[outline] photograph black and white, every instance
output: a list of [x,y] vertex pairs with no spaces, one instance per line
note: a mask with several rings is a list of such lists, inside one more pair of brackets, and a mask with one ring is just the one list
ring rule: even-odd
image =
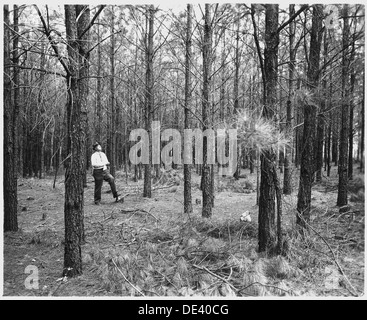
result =
[[[2,299],[74,298],[169,299],[306,299],[365,299],[365,148],[365,5],[356,3],[317,4],[216,2],[210,3],[160,2],[136,3],[132,1],[102,4],[37,4],[4,4],[2,13],[3,53],[2,208],[3,225],[2,246]],[[175,310],[164,304],[156,308],[143,302],[137,314],[174,314]],[[203,313],[230,312],[223,304],[201,306]],[[187,305],[182,312],[199,312],[193,306]]]

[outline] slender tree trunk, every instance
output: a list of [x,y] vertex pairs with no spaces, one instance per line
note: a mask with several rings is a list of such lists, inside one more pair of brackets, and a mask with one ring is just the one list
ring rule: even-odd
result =
[[[348,100],[349,99],[348,80],[348,75],[349,61],[347,55],[347,50],[344,50],[342,54],[342,96],[341,115],[340,134],[339,157],[339,168],[338,166],[339,177],[337,205],[342,207],[348,203],[347,193],[348,195],[348,142],[349,126],[350,104]],[[343,30],[343,49],[347,48],[349,40],[349,27],[348,10],[349,12],[348,4],[343,4],[343,23],[344,21]]]
[[[17,194],[17,167],[15,159],[17,159],[16,137],[17,115],[16,109],[17,107],[12,100],[12,81],[11,76],[12,72],[10,67],[11,63],[10,33],[9,28],[10,24],[9,15],[9,10],[8,5],[4,5],[3,9],[4,17],[4,78],[3,76],[4,86],[3,96],[4,102],[4,137],[4,177],[3,184],[4,192],[3,196],[4,202],[4,232],[9,231],[18,231],[17,210],[18,203]],[[18,16],[18,13],[16,9],[13,16]]]
[[110,125],[111,123],[110,130],[110,171],[111,175],[115,176],[116,166],[116,123],[117,115],[116,111],[115,90],[115,37],[114,33],[115,33],[114,27],[115,21],[114,6],[111,6],[111,12],[110,29],[111,35],[110,42],[111,40],[110,47],[110,92],[111,96],[110,97],[111,116]]
[[[311,195],[311,190],[314,177],[315,168],[314,159],[315,134],[316,130],[316,106],[313,102],[309,103],[304,101],[303,152],[302,151],[300,176],[298,196],[297,209],[299,215],[297,217],[297,224],[301,227],[305,229],[310,219]],[[323,18],[322,5],[314,5],[313,10],[311,36],[309,59],[309,66],[307,72],[308,87],[312,94],[314,99],[316,99],[316,91],[319,81],[319,72],[320,56],[322,37],[322,20]]]
[[[235,58],[235,65],[234,84],[234,88],[233,92],[234,96],[234,112],[233,112],[235,119],[238,115],[239,109],[239,67],[240,69],[239,60],[239,45],[240,31],[239,29],[240,25],[240,21],[238,18],[237,24],[236,37]],[[239,179],[241,168],[241,148],[239,143],[238,142],[237,153],[237,163],[236,170],[233,176],[237,180]]]
[[226,36],[225,29],[224,29],[222,37],[222,42],[221,63],[221,76],[220,97],[220,104],[219,117],[221,122],[224,121],[226,112],[225,111],[225,99],[226,79],[226,57],[225,53],[226,43]]
[[[289,91],[287,103],[287,110],[286,127],[287,135],[291,137],[293,136],[292,120],[293,116],[292,104],[291,100],[293,95],[294,81],[294,77],[296,53],[296,49],[294,48],[295,28],[295,21],[292,21],[289,25],[289,45],[290,51],[289,74],[289,81],[288,83]],[[284,167],[283,193],[287,195],[292,194],[292,179],[291,156],[291,146],[286,146],[285,150]],[[291,18],[295,12],[294,4],[289,4],[289,14]]]
[[[187,15],[186,38],[186,46],[185,69],[185,112],[184,110],[185,121],[184,125],[185,129],[190,129],[191,125],[191,117],[190,113],[191,103],[191,78],[192,40],[192,5],[187,3]],[[193,209],[192,208],[191,183],[191,164],[184,164],[184,213],[191,213]],[[188,152],[192,152],[189,149]]]
[[13,14],[13,30],[14,28],[13,40],[12,59],[14,67],[13,70],[13,80],[14,92],[13,96],[14,106],[14,148],[15,154],[14,152],[15,172],[18,176],[19,158],[19,145],[18,141],[19,125],[20,96],[20,79],[19,58],[19,49],[18,51],[19,43],[19,10],[18,5],[14,5],[13,8],[14,9]]
[[257,149],[255,149],[256,155],[255,153],[256,159],[256,205],[259,206],[260,192],[260,156],[260,151]]
[[338,123],[339,117],[339,110],[335,110],[335,112],[332,118],[333,129],[332,132],[332,162],[334,162],[334,165],[337,166],[338,164],[338,143],[339,127]]
[[[101,131],[103,118],[102,115],[102,103],[101,98],[102,94],[101,73],[102,66],[101,65],[101,55],[102,57],[101,49],[101,45],[97,45],[97,88],[96,103],[96,107],[95,111],[96,115],[95,121],[96,119],[95,132],[95,140],[101,144],[102,142],[102,129]],[[101,38],[100,33],[100,25],[98,22],[97,27],[97,41],[99,42]],[[99,22],[99,17],[98,20]]]
[[[321,183],[322,177],[323,153],[324,142],[325,140],[324,136],[325,126],[325,116],[324,112],[326,107],[326,97],[327,85],[326,78],[324,75],[324,79],[322,82],[322,91],[324,94],[321,100],[321,106],[320,111],[317,116],[317,131],[315,159],[316,167],[316,181]],[[328,50],[328,42],[327,31],[324,34],[324,64],[327,62]]]
[[[39,124],[38,129],[39,134],[38,135],[39,141],[38,139],[39,153],[39,160],[40,160],[38,164],[39,168],[39,179],[42,179],[44,176],[45,167],[44,169],[45,143],[46,125],[45,121],[46,116],[45,103],[43,98],[44,94],[43,90],[44,82],[44,73],[41,71],[39,79],[40,86],[37,99],[38,110],[43,121]],[[44,70],[46,66],[45,51],[45,46],[42,42],[41,47],[40,68]]]
[[55,120],[55,116],[53,116],[52,125],[51,135],[50,140],[50,151],[51,153],[49,161],[49,168],[50,172],[53,172],[54,165],[55,147],[54,149],[55,137],[55,125],[56,127]]
[[361,109],[361,132],[360,151],[360,172],[364,172],[364,127],[365,123],[364,114],[364,109],[365,107],[364,102],[365,84],[365,80],[363,76],[363,91]]
[[327,140],[326,157],[326,163],[327,177],[330,177],[331,165],[331,124],[329,123],[328,127]]
[[[301,124],[303,121],[302,113],[301,108],[302,107],[298,106],[296,108],[296,121],[297,127],[295,133],[296,137],[295,146],[296,151],[295,158],[295,165],[297,169],[300,165],[301,161],[301,152],[303,147],[302,144],[303,126],[301,126]],[[299,88],[300,87],[296,88],[299,89]]]
[[354,108],[353,99],[355,83],[356,74],[355,73],[354,64],[355,46],[353,41],[350,62],[352,64],[350,72],[350,96],[349,101],[350,105],[349,126],[349,141],[348,168],[348,179],[351,180],[353,179],[353,153],[354,121]]
[[[210,80],[212,57],[212,30],[210,8],[210,4],[205,4],[204,40],[203,43],[203,87],[202,110],[203,131],[211,128],[211,119],[209,114],[210,110],[209,94],[211,78]],[[212,196],[210,164],[208,162],[207,137],[204,137],[203,142],[203,154],[202,177],[202,197],[203,199],[202,216],[208,218],[212,216]]]
[[144,164],[144,184],[143,197],[151,198],[151,128],[150,128],[152,120],[153,104],[153,53],[154,17],[154,8],[152,4],[148,10],[148,33],[146,53],[146,80],[145,113],[145,122],[146,130],[149,136],[149,164]]

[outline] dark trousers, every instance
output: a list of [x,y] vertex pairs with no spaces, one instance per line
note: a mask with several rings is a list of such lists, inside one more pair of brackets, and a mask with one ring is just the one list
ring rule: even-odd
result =
[[94,201],[100,201],[101,199],[101,193],[103,182],[103,181],[107,181],[109,184],[111,188],[112,194],[113,192],[113,197],[117,198],[117,194],[114,177],[105,170],[101,169],[94,169],[93,172],[93,176],[95,180],[95,182]]

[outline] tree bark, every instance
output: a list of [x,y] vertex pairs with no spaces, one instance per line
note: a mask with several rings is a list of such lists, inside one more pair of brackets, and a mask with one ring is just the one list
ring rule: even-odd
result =
[[363,76],[363,91],[361,107],[361,128],[360,155],[360,172],[364,172],[364,127],[365,123],[364,114],[364,109],[365,107],[364,102],[365,84],[365,80]]
[[223,122],[225,118],[226,112],[225,107],[225,103],[226,83],[226,56],[225,52],[226,44],[226,36],[225,29],[224,29],[222,37],[222,42],[221,63],[221,75],[220,96],[220,104],[219,117],[221,122]]
[[110,33],[111,31],[110,46],[110,90],[110,113],[111,117],[110,122],[110,154],[109,158],[110,164],[110,172],[112,176],[115,176],[116,166],[116,121],[117,117],[115,95],[115,32],[114,27],[115,21],[114,6],[111,6]]
[[[239,62],[240,58],[239,53],[239,47],[240,29],[239,31],[240,25],[240,21],[238,18],[237,25],[236,36],[235,57],[235,63],[234,84],[233,94],[234,96],[234,104],[233,113],[235,118],[239,117],[238,116],[239,108],[239,70],[240,66]],[[240,175],[241,167],[241,149],[240,144],[238,144],[237,151],[237,163],[236,170],[233,175],[236,180],[238,180]]]
[[[317,116],[317,125],[316,152],[315,157],[316,157],[315,161],[316,165],[316,181],[321,183],[322,177],[323,155],[323,150],[325,138],[325,116],[324,112],[326,107],[326,97],[327,85],[326,76],[324,76],[324,80],[322,82],[322,92],[324,93],[321,99],[321,105],[320,110]],[[324,58],[324,65],[327,61],[328,51],[328,42],[327,31],[324,34],[324,54],[323,52]],[[323,72],[326,73],[326,68]]]
[[[295,21],[292,21],[289,25],[289,46],[290,50],[289,73],[289,80],[288,85],[289,89],[287,105],[286,129],[288,136],[292,137],[293,135],[292,121],[293,115],[292,104],[291,100],[293,95],[294,81],[294,75],[296,59],[296,49],[294,48],[295,28]],[[290,195],[292,192],[292,179],[291,156],[291,146],[286,146],[285,150],[284,167],[283,194]],[[295,12],[294,4],[289,4],[289,16],[292,17]]]
[[[210,8],[210,4],[205,4],[204,28],[203,53],[203,83],[202,114],[203,132],[207,129],[211,128],[211,119],[209,114],[210,110],[209,93],[211,79],[210,78],[212,59],[212,30]],[[207,137],[204,137],[203,142],[203,155],[202,178],[202,196],[203,200],[202,213],[202,217],[209,218],[212,214],[212,201],[211,174],[210,165],[208,162]]]
[[347,56],[347,48],[349,40],[349,27],[348,10],[349,12],[348,4],[344,4],[343,9],[343,37],[342,41],[343,45],[342,62],[342,99],[341,112],[340,133],[339,156],[339,168],[338,166],[339,177],[337,205],[342,207],[348,203],[347,193],[348,195],[348,143],[349,123],[350,109],[349,111],[350,104],[348,100],[349,99],[348,80],[348,76],[349,60]]
[[329,123],[328,126],[327,138],[326,155],[326,163],[327,177],[330,177],[331,165],[331,129],[331,123]]
[[[298,196],[297,209],[298,213],[297,220],[297,225],[303,228],[302,230],[307,228],[307,224],[310,219],[311,195],[311,190],[315,172],[314,155],[316,124],[316,112],[317,108],[314,102],[305,99],[304,103],[303,150],[301,157],[301,164]],[[315,99],[316,91],[319,81],[319,72],[320,56],[322,37],[322,5],[313,5],[312,25],[309,58],[309,66],[307,72],[307,77],[308,87],[312,94],[312,99]]]
[[[260,184],[259,207],[259,214],[258,218],[259,228],[258,238],[259,242],[259,252],[267,251],[272,254],[276,248],[276,240],[277,238],[275,220],[275,181],[276,155],[273,149],[263,150],[261,157],[261,175]],[[278,47],[279,43],[279,35],[277,31],[279,14],[278,9],[279,6],[274,4],[267,4],[265,11],[265,40],[264,63],[265,100],[263,112],[264,117],[271,121],[274,120],[277,98]]]
[[[186,37],[186,45],[185,68],[185,104],[184,117],[185,115],[184,125],[185,129],[190,129],[191,125],[191,117],[190,113],[191,105],[191,78],[192,40],[192,5],[187,3],[187,14]],[[192,208],[191,183],[191,164],[184,164],[184,213],[191,213],[193,209]],[[188,152],[192,152],[189,149]]]
[[146,59],[146,84],[145,107],[145,128],[148,133],[149,137],[149,164],[144,164],[144,182],[143,197],[151,198],[151,161],[152,157],[151,152],[151,129],[153,106],[153,93],[153,51],[154,19],[155,10],[152,4],[148,9],[148,22],[147,20],[148,27],[147,36]]
[[335,166],[338,166],[338,152],[339,138],[338,140],[339,132],[339,127],[338,123],[339,119],[339,110],[335,110],[335,111],[332,117],[332,144],[331,148],[332,160],[333,161]]
[[350,106],[349,105],[350,110],[349,121],[349,132],[348,134],[349,142],[348,167],[348,179],[351,180],[353,179],[353,155],[354,121],[354,106],[353,99],[355,83],[356,76],[355,71],[354,65],[355,47],[355,43],[353,42],[352,46],[352,50],[350,60],[351,65],[350,76],[350,96],[349,100]]
[[[88,6],[78,4],[76,8],[78,17],[80,15],[77,26],[77,30],[79,42],[79,94],[81,113],[81,120],[84,148],[81,153],[81,156],[84,156],[83,169],[83,187],[87,187],[87,175],[88,161],[90,158],[90,150],[87,146],[91,144],[88,120],[88,107],[89,85],[89,62],[90,58],[89,54],[90,44],[90,35],[89,31],[85,32],[90,24],[90,10]],[[84,226],[84,212],[83,210],[81,218],[82,239],[83,243],[85,241]]]
[[[10,26],[9,13],[9,9],[8,5],[4,5],[3,9],[4,17],[4,78],[4,90],[3,94],[4,104],[4,167],[4,178],[3,183],[4,191],[4,232],[9,231],[18,231],[17,210],[18,203],[17,194],[17,167],[15,159],[17,159],[17,138],[16,134],[17,120],[17,107],[12,100],[12,81],[11,77],[12,73],[10,67],[11,63],[10,32],[8,26]],[[16,12],[13,13],[17,16]]]
[[[76,5],[65,5],[65,22],[67,35],[68,51],[68,75],[67,79],[68,101],[68,109],[70,122],[68,126],[68,153],[71,157],[67,161],[65,177],[65,204],[64,209],[65,229],[64,268],[63,275],[70,277],[76,276],[82,274],[81,243],[83,242],[84,232],[83,218],[84,214],[84,196],[83,179],[86,167],[85,160],[85,135],[87,110],[88,62],[87,48],[89,40],[89,32],[84,33],[85,28],[89,21],[89,10],[88,6]],[[79,37],[83,34],[82,38]]]
[[[102,143],[102,123],[103,119],[102,114],[102,103],[101,98],[102,94],[101,73],[102,68],[101,63],[101,47],[102,46],[98,45],[97,50],[97,83],[96,104],[95,111],[96,115],[95,134],[95,140],[100,143]],[[97,27],[97,40],[99,43],[101,38],[100,33],[100,26],[98,22]]]

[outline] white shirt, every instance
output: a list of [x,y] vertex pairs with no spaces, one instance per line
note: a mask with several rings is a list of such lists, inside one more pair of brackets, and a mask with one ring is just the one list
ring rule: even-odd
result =
[[101,169],[106,170],[107,168],[107,166],[105,165],[109,164],[107,157],[104,152],[100,151],[97,151],[93,153],[91,157],[91,162],[93,169]]

